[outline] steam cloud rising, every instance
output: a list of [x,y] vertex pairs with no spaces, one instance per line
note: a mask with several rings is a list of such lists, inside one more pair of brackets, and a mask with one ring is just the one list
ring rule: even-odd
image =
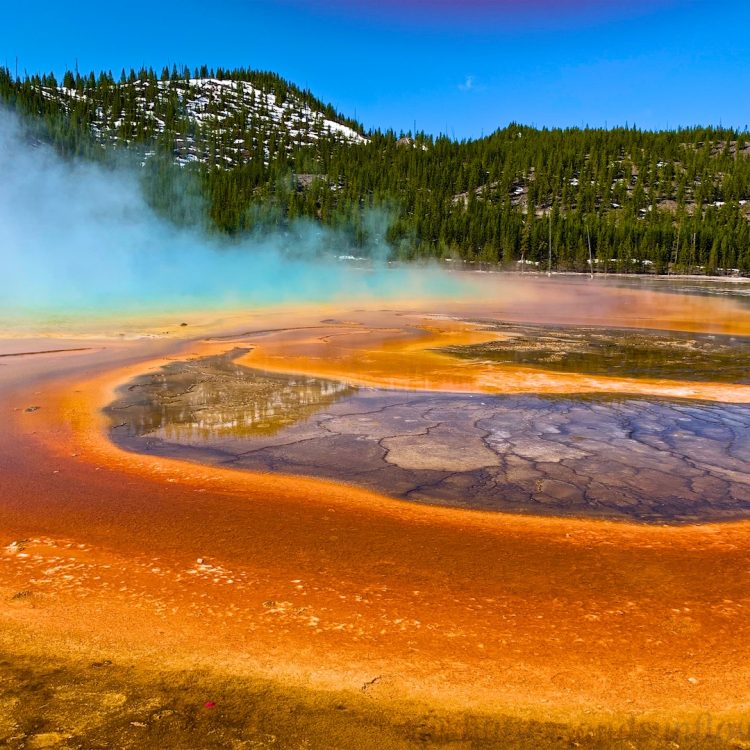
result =
[[298,222],[288,232],[258,235],[233,243],[193,228],[179,228],[154,213],[144,198],[136,169],[112,169],[88,162],[63,160],[51,148],[31,142],[14,115],[0,111],[0,311],[89,311],[154,309],[172,307],[273,304],[297,301],[325,301],[334,299],[458,293],[461,285],[456,277],[433,268],[390,269],[381,264],[364,271],[325,257],[327,249],[341,238],[314,223]]

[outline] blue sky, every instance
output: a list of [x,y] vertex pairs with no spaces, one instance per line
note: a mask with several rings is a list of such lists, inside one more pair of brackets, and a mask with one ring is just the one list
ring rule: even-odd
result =
[[750,3],[662,0],[480,0],[457,2],[446,0],[348,0],[225,0],[152,3],[136,14],[133,4],[86,2],[16,4],[4,9],[0,38],[0,63],[31,72],[61,71],[77,63],[81,71],[151,66],[157,69],[171,63],[230,67],[239,65],[276,71],[371,127],[444,132],[459,138],[481,136],[513,120],[539,126],[634,124],[647,128],[708,123],[743,127],[750,122]]

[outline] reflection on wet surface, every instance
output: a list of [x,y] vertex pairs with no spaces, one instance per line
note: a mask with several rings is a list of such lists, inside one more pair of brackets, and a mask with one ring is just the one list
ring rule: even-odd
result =
[[140,376],[123,389],[121,398],[106,410],[117,428],[127,428],[127,435],[146,435],[158,432],[170,439],[197,437],[208,442],[227,436],[240,438],[271,434],[308,416],[317,410],[352,392],[351,388],[343,383],[306,376],[283,376],[249,369],[235,364],[234,360],[249,350],[238,348],[220,356],[173,363],[162,368],[157,372]]
[[497,362],[531,366],[554,371],[611,376],[746,384],[750,382],[750,338],[717,334],[692,334],[651,330],[550,326],[491,323],[487,326],[504,337],[500,340],[462,346],[442,347],[440,351],[464,359],[487,362]]
[[714,297],[729,297],[744,305],[750,304],[750,284],[746,278],[729,278],[722,280],[715,277],[711,278],[701,278],[700,276],[656,277],[634,275],[622,277],[614,276],[598,276],[597,283],[625,289],[634,289],[655,290],[669,294]]
[[658,523],[733,519],[750,516],[750,406],[634,398],[623,399],[477,395],[354,389],[336,381],[300,376],[271,375],[233,364],[241,349],[227,355],[173,364],[122,387],[117,401],[108,408],[114,440],[124,447],[237,468],[326,477],[355,484],[413,501],[490,510],[555,515],[590,515]]

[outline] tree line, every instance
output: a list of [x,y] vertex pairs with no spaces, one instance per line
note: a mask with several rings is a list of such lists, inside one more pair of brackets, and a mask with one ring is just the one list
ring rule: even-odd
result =
[[[652,132],[632,127],[537,129],[513,123],[483,138],[460,141],[424,133],[364,132],[360,124],[271,72],[171,67],[158,73],[148,69],[82,75],[69,70],[59,83],[52,74],[18,77],[0,68],[0,99],[36,124],[37,131],[64,155],[109,160],[115,144],[148,153],[142,175],[146,192],[156,209],[178,223],[201,221],[216,232],[239,234],[265,227],[282,228],[302,216],[336,228],[356,247],[369,248],[382,227],[371,219],[374,211],[389,218],[385,239],[395,259],[438,258],[519,267],[589,270],[591,260],[598,270],[629,272],[750,273],[750,134],[722,127],[694,127]],[[259,94],[244,98],[239,88],[225,87],[200,119],[186,106],[197,78],[250,83]],[[366,136],[359,144],[333,135],[308,117],[311,109]],[[296,116],[294,124],[276,119],[265,94]],[[185,184],[199,201],[184,202]]]

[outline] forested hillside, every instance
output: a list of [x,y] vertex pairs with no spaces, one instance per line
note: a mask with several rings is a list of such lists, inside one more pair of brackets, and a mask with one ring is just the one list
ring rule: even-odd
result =
[[[659,132],[641,131],[636,128],[541,130],[512,124],[482,139],[459,142],[422,133],[364,132],[361,125],[272,73],[203,69],[121,71],[121,75],[67,73],[61,82],[50,75],[19,78],[0,68],[0,100],[37,124],[37,131],[64,154],[104,160],[126,147],[138,155],[147,192],[156,208],[178,222],[205,220],[215,232],[243,233],[263,225],[283,225],[300,216],[339,228],[355,246],[369,247],[379,226],[371,216],[388,216],[387,239],[394,257],[407,259],[430,257],[545,269],[568,270],[588,270],[590,254],[599,271],[750,274],[750,134],[719,128],[695,128]],[[190,182],[205,200],[205,216],[187,215],[178,186]]]

